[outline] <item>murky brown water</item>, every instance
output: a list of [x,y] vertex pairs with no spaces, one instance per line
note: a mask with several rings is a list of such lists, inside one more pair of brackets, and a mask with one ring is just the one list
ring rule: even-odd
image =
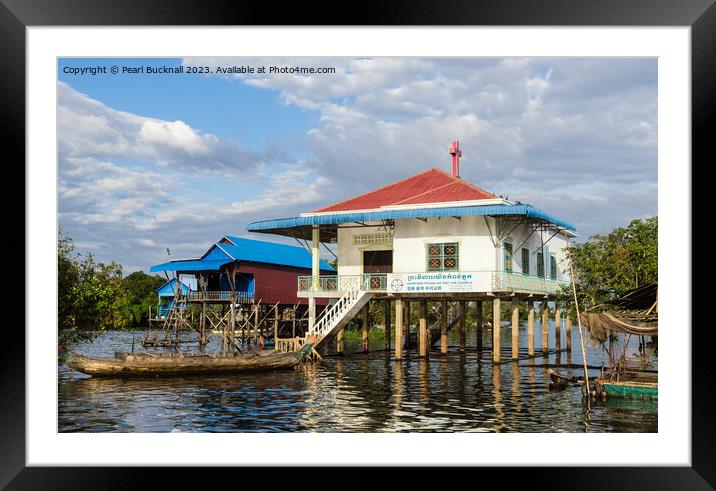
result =
[[[587,411],[578,387],[558,391],[550,390],[546,364],[581,364],[579,336],[573,331],[573,352],[493,366],[490,351],[484,352],[480,359],[472,348],[474,335],[468,331],[468,352],[462,355],[454,349],[445,357],[434,351],[428,361],[418,359],[416,351],[410,351],[400,364],[384,351],[338,357],[325,357],[321,364],[307,364],[288,371],[212,377],[133,379],[94,379],[59,365],[59,432],[275,432],[298,431],[328,432],[469,431],[498,432],[658,432],[658,406],[656,401],[614,399],[594,402]],[[115,350],[131,350],[132,333],[110,332],[77,350],[82,353],[110,357]],[[587,361],[593,365],[601,365],[601,351],[590,349]],[[503,350],[509,350],[509,327],[503,327]],[[578,375],[581,371],[562,369],[561,373]],[[451,345],[457,343],[456,333],[451,333]],[[346,348],[350,353],[358,347],[349,343]],[[536,332],[537,352],[541,336]],[[502,359],[509,360],[509,352],[505,351]],[[382,349],[381,342],[373,348]]]

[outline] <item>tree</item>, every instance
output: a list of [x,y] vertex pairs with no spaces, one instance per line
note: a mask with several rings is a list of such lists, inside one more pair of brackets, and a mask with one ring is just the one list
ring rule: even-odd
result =
[[61,351],[78,342],[91,339],[100,332],[111,329],[121,329],[129,325],[132,315],[128,295],[122,281],[122,267],[114,261],[108,264],[96,263],[92,254],[82,255],[76,252],[71,238],[60,230],[58,240],[58,309],[59,343]]
[[166,280],[156,275],[149,275],[141,271],[137,271],[130,274],[123,279],[123,283],[128,295],[128,299],[132,315],[132,326],[146,326],[148,322],[148,316],[149,308],[156,308],[158,301],[156,290],[164,284]]
[[[571,249],[576,287],[580,305],[595,306],[618,297],[633,289],[658,281],[658,218],[654,216],[643,220],[635,219],[627,227],[615,229],[606,235],[600,234],[590,237],[590,241],[573,245]],[[571,295],[571,291],[562,293]]]

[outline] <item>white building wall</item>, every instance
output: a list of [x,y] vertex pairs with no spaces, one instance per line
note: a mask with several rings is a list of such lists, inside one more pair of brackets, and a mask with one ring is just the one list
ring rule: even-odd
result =
[[[463,272],[487,272],[503,270],[503,246],[495,248],[489,234],[496,232],[495,218],[488,217],[489,230],[484,217],[463,217],[459,220],[452,217],[434,217],[425,221],[417,219],[397,220],[393,231],[394,237],[392,242],[353,245],[353,236],[360,234],[385,233],[386,229],[382,227],[356,227],[350,228],[338,227],[338,275],[359,275],[363,273],[362,257],[365,250],[393,250],[393,273],[426,272],[426,244],[442,242],[457,242],[459,246],[459,270]],[[550,278],[550,255],[554,254],[557,260],[557,280],[569,280],[565,238],[562,233],[552,237],[553,232],[536,232],[521,246],[532,230],[526,226],[520,226],[509,234],[507,240],[513,244],[513,272],[537,275],[537,253],[543,241],[548,243],[544,246],[545,268],[545,277]],[[522,272],[522,255],[521,248],[528,248],[530,252],[530,271]],[[377,221],[367,225],[380,225]]]

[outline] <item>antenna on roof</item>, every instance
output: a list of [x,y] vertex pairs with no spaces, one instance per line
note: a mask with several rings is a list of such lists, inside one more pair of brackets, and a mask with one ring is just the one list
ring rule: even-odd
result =
[[459,160],[462,155],[462,152],[459,147],[459,141],[455,140],[452,140],[451,147],[449,148],[449,152],[452,157],[452,176],[460,178],[459,171]]

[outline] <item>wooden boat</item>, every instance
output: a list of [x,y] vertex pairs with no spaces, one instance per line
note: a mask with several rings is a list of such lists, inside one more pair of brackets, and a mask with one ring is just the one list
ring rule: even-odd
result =
[[624,372],[617,377],[606,377],[598,379],[595,383],[598,389],[609,397],[634,398],[641,398],[658,399],[658,375],[655,373]]
[[303,361],[311,349],[312,344],[306,344],[299,351],[286,353],[276,352],[268,354],[225,356],[215,356],[203,354],[181,355],[159,355],[148,353],[136,353],[116,352],[114,358],[102,358],[90,357],[71,352],[67,353],[64,358],[67,365],[77,371],[97,377],[132,377],[225,374],[254,371],[267,371],[291,368]]

